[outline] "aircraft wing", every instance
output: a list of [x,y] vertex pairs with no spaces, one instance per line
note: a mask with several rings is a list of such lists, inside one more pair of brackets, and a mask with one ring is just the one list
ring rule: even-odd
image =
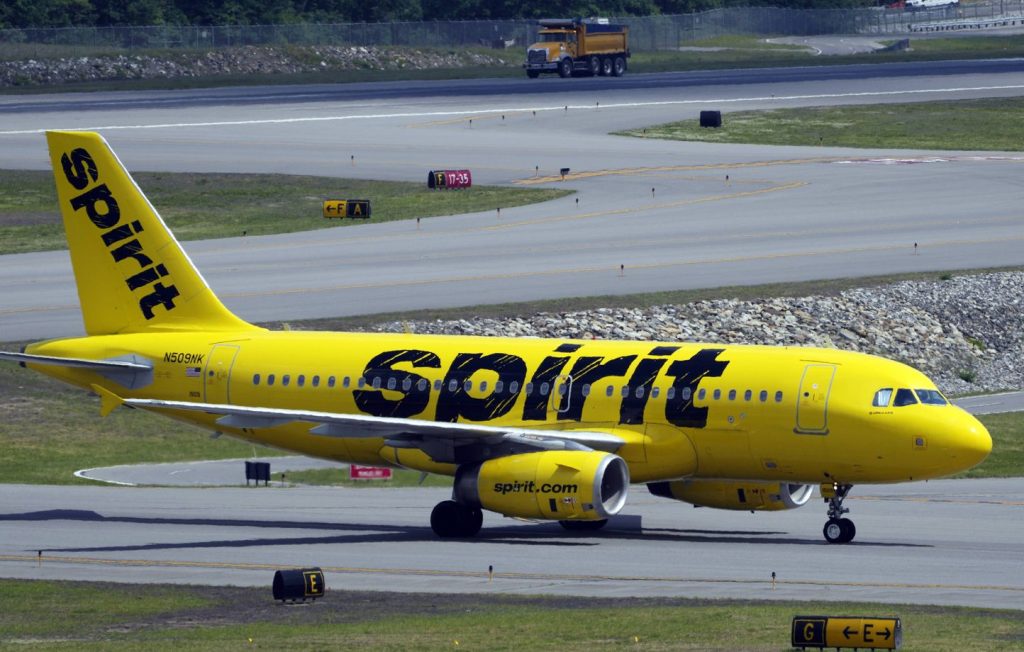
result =
[[439,463],[466,463],[515,453],[542,450],[601,450],[611,452],[618,450],[626,441],[620,436],[603,432],[580,430],[554,430],[444,422],[302,410],[149,399],[122,399],[124,405],[150,410],[184,410],[219,415],[216,424],[236,428],[268,428],[295,422],[311,423],[309,433],[317,436],[349,438],[384,438],[386,446],[421,449]]

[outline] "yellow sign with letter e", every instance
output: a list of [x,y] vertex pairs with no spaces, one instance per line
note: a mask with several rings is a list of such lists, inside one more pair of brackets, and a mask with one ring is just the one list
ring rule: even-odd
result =
[[799,616],[793,618],[792,629],[792,647],[841,648],[898,649],[902,642],[902,626],[899,618]]

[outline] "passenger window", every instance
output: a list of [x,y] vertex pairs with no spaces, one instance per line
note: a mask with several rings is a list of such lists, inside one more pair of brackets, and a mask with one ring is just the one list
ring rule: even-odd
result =
[[752,401],[752,391],[748,389],[748,390],[745,391],[744,396],[744,400],[748,402]]
[[938,390],[922,389],[917,389],[915,391],[921,403],[933,405],[946,405],[948,402],[942,394]]
[[539,390],[541,395],[543,396],[547,396],[550,388],[549,383],[545,382],[543,383],[542,383]]
[[253,379],[253,385],[259,385],[260,383],[260,374],[256,373],[258,374],[254,374]]
[[403,391],[408,392],[412,386],[412,382],[411,378],[407,376],[403,379],[402,386]]
[[658,387],[654,387],[651,392],[651,397],[655,399],[659,397],[660,392]]
[[365,387],[366,383],[366,378],[362,376],[358,378],[357,383],[357,387],[361,389]]
[[494,393],[499,394],[503,392],[504,388],[504,382],[501,380],[496,380],[494,387]]
[[643,398],[643,397],[645,393],[645,389],[643,385],[636,387],[635,393],[635,397],[638,399]]
[[297,385],[302,388],[305,384],[305,376],[300,374],[297,378]]
[[350,377],[346,376],[343,379],[343,388],[349,388],[351,384],[350,379]]
[[673,386],[667,389],[666,395],[666,399],[669,400],[673,400],[675,396],[675,387]]
[[588,384],[584,384],[581,391],[582,395],[582,396],[586,397],[589,396],[590,392],[590,385]]
[[568,386],[567,384],[560,384],[557,388],[559,397],[560,396],[564,396],[567,392]]
[[716,400],[720,400],[721,396],[721,391],[720,389],[717,389],[713,390],[713,399]]
[[275,375],[273,374],[269,374],[267,378],[267,386],[271,386],[275,384]]
[[379,390],[381,387],[381,376],[377,376],[373,378],[372,383],[372,388],[375,389]]
[[629,396],[630,388],[627,386],[622,386],[620,396],[621,394],[621,397],[625,398]]
[[467,392],[471,391],[473,385],[471,380],[468,379],[464,381],[463,385],[463,389],[466,393]]
[[728,394],[728,399],[733,402],[736,398],[737,394],[736,390],[732,389],[734,390],[730,390]]
[[313,387],[319,387],[320,382],[320,378],[317,374],[311,378],[311,383]]
[[768,393],[767,390],[761,390],[759,394],[759,398],[760,402],[764,403],[767,402],[768,397]]
[[453,379],[449,381],[448,388],[448,392],[452,393],[456,392],[458,388],[458,381],[454,379]]
[[783,399],[783,392],[781,391],[777,391],[774,398],[776,403],[781,403]]
[[533,390],[533,383],[531,382],[527,382],[524,387],[524,392],[526,396],[530,396],[532,394]]
[[[682,400],[687,401],[691,400],[692,395],[692,390],[688,385],[681,390],[681,396]],[[703,392],[700,397],[703,399]]]
[[705,400],[706,396],[706,390],[702,388],[698,390],[698,399],[702,401]]
[[912,390],[902,388],[897,390],[894,402],[894,407],[900,407],[915,404],[917,403],[917,399]]
[[509,393],[514,394],[518,393],[519,389],[519,385],[518,381],[512,381],[509,386]]
[[417,384],[417,389],[420,393],[427,389],[428,383],[426,379],[420,378]]
[[877,407],[888,407],[893,392],[892,388],[884,388],[877,391],[874,396],[872,403],[872,406]]
[[288,386],[290,383],[290,375],[287,375],[287,374],[282,376],[282,386]]
[[333,376],[329,376],[328,379],[327,384],[329,388],[334,388],[336,384],[336,378]]
[[387,381],[387,385],[386,386],[388,390],[394,390],[397,386],[397,379],[394,377],[389,377]]
[[610,385],[606,387],[606,396],[610,397],[613,396],[614,392],[614,386]]
[[438,392],[441,391],[443,383],[441,379],[435,379],[433,387],[434,387],[434,391]]
[[479,388],[480,392],[485,392],[487,391],[488,383],[485,381],[481,381],[479,385]]

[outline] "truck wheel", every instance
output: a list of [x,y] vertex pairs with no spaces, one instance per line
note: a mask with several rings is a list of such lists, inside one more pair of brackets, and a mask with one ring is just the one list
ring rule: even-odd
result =
[[588,61],[589,70],[591,76],[597,76],[600,72],[601,64],[600,60],[596,55],[592,55]]
[[624,58],[620,56],[614,58],[613,70],[612,74],[617,77],[621,76],[625,73],[626,69],[626,63]]
[[527,70],[526,73],[528,77],[528,78],[533,79],[537,78],[540,75],[539,71],[535,70]]
[[563,78],[571,77],[573,70],[573,66],[572,59],[567,57],[561,60],[559,64],[558,71],[559,76]]
[[610,76],[613,71],[613,63],[611,58],[606,57],[601,60],[601,75],[606,76]]

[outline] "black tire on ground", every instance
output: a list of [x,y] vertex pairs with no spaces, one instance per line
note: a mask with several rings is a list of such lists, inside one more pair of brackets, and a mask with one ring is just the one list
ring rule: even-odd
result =
[[444,538],[467,538],[475,536],[480,530],[482,523],[482,513],[480,509],[461,504],[451,500],[447,500],[437,504],[431,514],[431,527],[438,536]]
[[848,543],[853,540],[856,534],[856,529],[852,520],[843,517],[839,522],[840,527],[842,530],[842,538],[841,543]]
[[613,67],[613,76],[618,77],[622,76],[626,70],[626,62],[624,57],[620,56],[616,56],[614,60]]
[[534,79],[538,77],[540,73],[539,71],[535,70],[527,70],[526,73],[528,77],[529,78]]
[[560,77],[564,78],[571,77],[573,70],[573,64],[571,58],[566,57],[559,62],[558,73]]
[[847,528],[843,525],[842,521],[848,521],[848,519],[833,519],[827,521],[823,529],[823,535],[827,542],[831,544],[845,543],[844,536],[848,532]]
[[606,76],[611,76],[613,69],[613,63],[612,58],[606,57],[601,59],[601,75]]
[[596,531],[601,529],[608,523],[607,519],[603,519],[601,520],[582,521],[580,520],[564,520],[558,522],[566,531]]
[[589,74],[592,76],[596,76],[600,73],[601,65],[601,61],[596,55],[592,55],[588,60]]

